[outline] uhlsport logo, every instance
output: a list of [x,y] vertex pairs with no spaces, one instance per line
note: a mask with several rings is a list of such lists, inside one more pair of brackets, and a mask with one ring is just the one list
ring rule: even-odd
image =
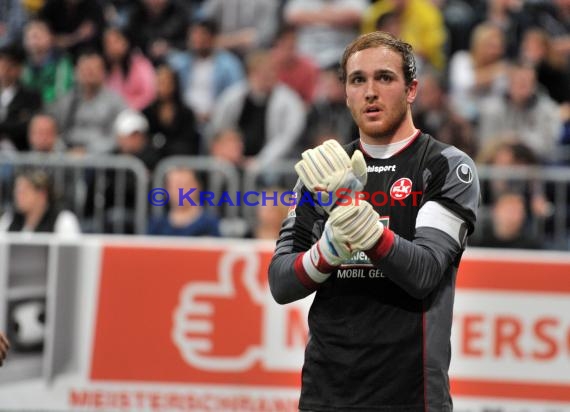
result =
[[468,184],[471,183],[473,179],[473,173],[470,166],[464,163],[462,163],[457,167],[456,172],[457,176],[461,182]]

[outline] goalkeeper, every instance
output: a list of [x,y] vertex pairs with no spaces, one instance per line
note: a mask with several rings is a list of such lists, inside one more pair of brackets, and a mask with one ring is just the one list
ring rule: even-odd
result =
[[[275,301],[284,304],[303,298],[316,291],[309,315],[310,336],[306,348],[299,408],[303,411],[324,411],[441,412],[452,411],[448,374],[451,354],[450,341],[456,273],[467,238],[474,228],[479,197],[479,185],[473,161],[458,149],[440,142],[416,129],[411,114],[411,107],[418,90],[413,53],[410,46],[385,33],[376,32],[360,36],[347,47],[341,62],[341,79],[345,86],[347,106],[359,128],[359,138],[343,148],[335,140],[306,151],[295,167],[300,179],[295,189],[298,199],[308,195],[314,198],[334,196],[319,204],[304,202],[290,212],[283,225],[269,271],[269,282]],[[338,189],[351,194],[362,191],[352,202],[337,199]],[[388,201],[367,202],[367,194],[386,193]],[[411,193],[421,193],[415,202]]]

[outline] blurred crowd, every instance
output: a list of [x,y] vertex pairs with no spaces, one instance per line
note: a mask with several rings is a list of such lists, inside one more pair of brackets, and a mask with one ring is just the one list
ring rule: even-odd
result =
[[[570,0],[101,0],[3,0],[0,6],[0,156],[32,151],[81,157],[126,155],[141,159],[151,177],[158,162],[173,155],[201,155],[224,160],[242,171],[254,167],[263,170],[281,160],[297,158],[302,151],[331,138],[346,143],[357,137],[357,129],[345,104],[344,87],[338,82],[338,65],[344,47],[360,33],[383,29],[412,44],[418,61],[419,94],[413,108],[417,128],[459,148],[481,164],[511,167],[522,165],[545,167],[570,163]],[[532,232],[538,222],[544,227],[551,226],[553,192],[549,186],[530,181],[523,184],[500,180],[484,185],[482,223],[471,244],[496,247],[540,248],[546,246]],[[149,219],[149,234],[224,236],[217,211],[171,206],[165,216]],[[15,180],[12,210],[7,211],[0,222],[2,230],[56,230],[57,213],[47,216],[48,205],[28,218],[26,209],[23,191],[46,191],[45,187],[37,184],[37,174],[24,170]],[[287,210],[277,206],[273,212],[259,207],[258,222],[242,231],[244,237],[275,238]],[[167,173],[165,187],[196,187],[205,184],[192,170],[177,167]],[[88,226],[81,221],[63,226],[88,231]]]

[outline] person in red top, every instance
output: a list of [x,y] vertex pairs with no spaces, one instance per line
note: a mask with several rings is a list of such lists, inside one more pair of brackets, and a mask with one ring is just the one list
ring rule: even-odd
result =
[[284,25],[277,34],[272,47],[272,56],[278,68],[278,76],[279,80],[287,85],[299,94],[307,106],[313,103],[319,74],[319,70],[315,62],[308,56],[300,55],[296,50],[297,46],[297,32],[293,25]]

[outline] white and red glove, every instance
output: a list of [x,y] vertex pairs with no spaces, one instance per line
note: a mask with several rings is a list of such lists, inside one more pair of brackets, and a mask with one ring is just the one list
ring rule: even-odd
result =
[[303,284],[310,289],[316,288],[319,284],[323,283],[338,266],[351,257],[352,252],[343,235],[336,231],[329,219],[325,225],[323,233],[319,240],[306,252],[300,255],[295,264],[296,273]]
[[360,201],[358,205],[352,204],[335,208],[331,213],[329,220],[336,235],[347,243],[352,252],[359,251],[365,251],[369,257],[374,260],[382,258],[388,252],[394,241],[394,233],[388,229],[385,229],[377,213],[369,202],[365,201]]
[[[367,180],[367,167],[361,151],[356,150],[351,159],[337,140],[328,140],[313,149],[306,150],[302,155],[302,160],[295,165],[295,169],[303,184],[313,193],[321,192],[322,205],[326,212],[330,214],[338,199],[336,195],[338,189],[346,189],[350,191],[347,195],[354,195],[354,192],[362,190]],[[329,198],[332,192],[333,200]]]

